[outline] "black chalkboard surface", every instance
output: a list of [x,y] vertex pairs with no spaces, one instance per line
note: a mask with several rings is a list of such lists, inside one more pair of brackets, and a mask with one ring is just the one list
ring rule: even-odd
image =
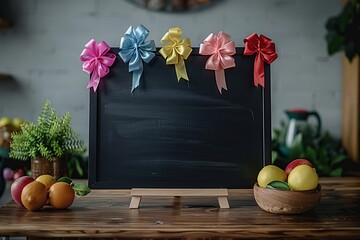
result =
[[[198,48],[194,48],[192,53],[185,62],[190,81],[181,80],[177,81],[174,65],[166,65],[165,59],[158,53],[151,63],[145,64],[140,86],[131,94],[132,73],[128,73],[128,66],[118,56],[108,75],[101,81],[97,92],[90,91],[90,131],[89,154],[89,187],[94,188],[109,188],[122,189],[138,187],[165,188],[251,188],[256,181],[257,173],[264,165],[269,163],[271,158],[270,83],[270,67],[265,63],[265,88],[253,86],[253,69],[255,56],[243,56],[243,48],[238,48],[235,57],[236,67],[225,70],[226,79],[228,90],[220,94],[217,89],[214,71],[204,69],[208,56],[198,55]],[[112,47],[111,52],[117,54],[119,50]]]

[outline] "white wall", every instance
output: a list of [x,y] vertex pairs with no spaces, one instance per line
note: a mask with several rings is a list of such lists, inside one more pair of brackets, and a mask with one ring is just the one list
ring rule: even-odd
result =
[[341,59],[340,54],[330,57],[326,53],[325,32],[325,23],[327,18],[338,13],[341,8],[340,0],[225,0],[213,7],[199,12],[183,14],[173,14],[150,12],[134,6],[126,1],[112,0],[11,0],[16,21],[15,27],[8,30],[0,29],[0,72],[5,72],[13,75],[16,81],[10,82],[0,81],[0,116],[19,117],[35,122],[41,106],[45,99],[50,99],[61,115],[69,110],[73,118],[73,126],[86,142],[88,141],[88,121],[89,93],[87,89],[88,75],[81,71],[81,63],[78,58],[83,46],[89,39],[104,40],[111,46],[118,46],[121,37],[130,25],[144,24],[151,32],[149,39],[154,39],[160,47],[159,40],[170,27],[182,26],[184,35],[190,37],[193,46],[198,46],[209,33],[223,31],[229,34],[238,46],[243,46],[243,39],[254,32],[261,33],[273,39],[276,45],[279,58],[271,65],[272,77],[272,122],[276,127],[281,119],[285,119],[284,109],[300,107],[318,110],[323,118],[324,127],[340,137],[341,105]]

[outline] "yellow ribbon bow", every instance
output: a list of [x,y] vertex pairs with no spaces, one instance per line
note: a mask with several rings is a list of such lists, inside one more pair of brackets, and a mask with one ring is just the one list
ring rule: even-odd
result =
[[185,65],[184,59],[186,60],[192,51],[190,40],[189,38],[184,38],[186,39],[181,40],[182,30],[179,26],[174,28],[170,28],[169,30],[163,37],[160,41],[163,45],[163,48],[159,51],[162,56],[166,59],[166,63],[167,65],[171,64],[175,64],[175,68],[178,81],[182,78],[189,81]]

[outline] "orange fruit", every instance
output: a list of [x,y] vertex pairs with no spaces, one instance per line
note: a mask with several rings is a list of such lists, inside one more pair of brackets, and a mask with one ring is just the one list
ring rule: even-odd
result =
[[46,186],[47,192],[53,184],[57,182],[56,181],[54,177],[50,175],[48,175],[44,174],[46,175],[41,175],[36,178],[35,180],[42,183]]
[[25,186],[22,191],[21,196],[21,201],[25,208],[32,211],[41,209],[46,203],[47,201],[47,193],[48,193],[45,185],[39,182],[35,181],[33,181]]
[[49,202],[52,207],[60,209],[64,209],[67,208],[72,205],[73,202],[75,197],[75,192],[71,186],[67,183],[63,182],[57,182],[51,186],[49,190]]

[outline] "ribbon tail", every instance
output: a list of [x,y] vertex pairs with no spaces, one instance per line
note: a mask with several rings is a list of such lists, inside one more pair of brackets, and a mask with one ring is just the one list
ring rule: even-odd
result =
[[89,88],[93,87],[95,93],[97,89],[100,82],[100,77],[96,71],[93,71],[92,75],[91,76],[90,80],[87,86],[87,88]]
[[254,64],[254,85],[256,86],[260,85],[264,88],[265,87],[264,78],[264,62],[261,58],[260,54],[259,52],[256,56]]
[[135,70],[133,71],[132,82],[132,87],[131,91],[132,93],[135,89],[136,88],[140,85],[140,79],[142,75],[143,71],[143,69],[141,68],[137,70]]
[[222,89],[228,90],[227,89],[225,78],[225,74],[224,69],[219,69],[221,70],[215,70],[215,74],[216,82],[218,89],[220,93],[221,95],[222,93]]
[[188,81],[189,81],[184,60],[182,57],[179,57],[179,59],[178,63],[175,64],[175,68],[178,81],[180,81],[181,77],[182,78]]

